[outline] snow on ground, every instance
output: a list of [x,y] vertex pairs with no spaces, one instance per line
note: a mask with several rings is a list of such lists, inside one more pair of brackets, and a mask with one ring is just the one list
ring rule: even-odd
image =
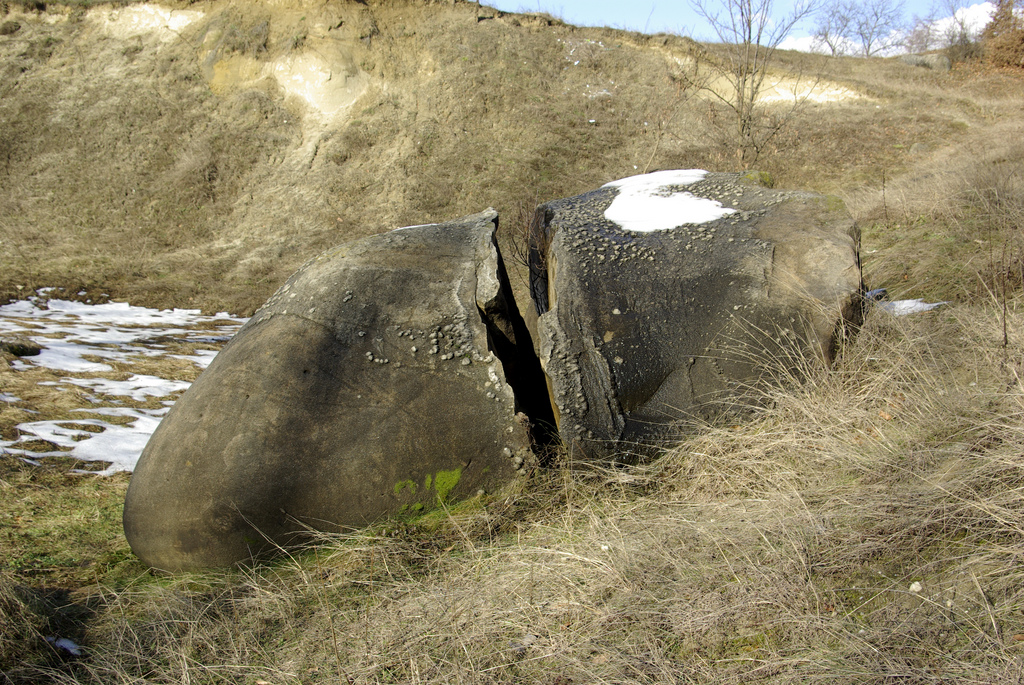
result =
[[[246,321],[223,313],[206,317],[198,310],[155,310],[122,303],[91,304],[49,298],[45,289],[37,297],[0,307],[0,334],[27,338],[44,348],[39,355],[18,358],[10,365],[15,373],[41,369],[80,374],[37,383],[52,388],[52,392],[66,392],[76,388],[92,406],[72,412],[83,412],[83,416],[27,422],[17,425],[18,438],[0,441],[0,452],[17,455],[30,461],[51,456],[68,456],[87,461],[110,462],[105,470],[93,472],[105,475],[132,470],[147,441],[176,398],[189,386],[189,382],[138,372],[121,381],[99,375],[113,371],[111,364],[150,366],[167,359],[182,359],[205,369],[221,347]],[[143,404],[152,398],[163,398],[156,407],[127,407],[123,398]],[[25,403],[10,393],[0,393],[0,400],[16,406]],[[184,345],[191,350],[190,354],[173,353]],[[39,440],[56,449],[38,450]]]
[[710,222],[733,213],[734,209],[726,208],[718,201],[699,197],[680,189],[702,180],[708,172],[701,170],[668,170],[630,177],[609,183],[604,186],[617,188],[619,192],[604,214],[605,218],[630,231],[647,232],[672,229],[684,225]]
[[[15,333],[45,347],[39,356],[21,358],[12,365],[17,369],[40,367],[69,371],[111,371],[110,364],[86,359],[91,357],[117,361],[127,360],[131,355],[159,356],[165,353],[152,340],[159,337],[179,337],[192,342],[225,342],[243,321],[223,313],[212,317],[202,316],[200,311],[183,309],[157,310],[131,306],[125,303],[89,304],[60,300],[47,300],[43,297],[16,302],[0,307],[0,333]],[[224,321],[223,331],[193,330],[198,323]],[[197,363],[208,365],[209,359],[196,357]]]
[[[105,470],[89,471],[98,475],[110,475],[119,471],[132,471],[149,438],[169,409],[166,407],[160,410],[135,410],[130,408],[87,410],[91,412],[134,419],[129,425],[114,424],[98,419],[85,418],[69,420],[41,421],[21,424],[17,427],[22,434],[17,441],[0,441],[0,448],[9,453],[19,455],[32,463],[37,459],[48,457],[69,456],[85,461],[98,461],[111,463]],[[41,440],[59,447],[70,448],[70,451],[53,450],[40,452],[12,447],[20,442],[26,442]],[[96,433],[77,426],[91,426],[99,428],[101,432]]]
[[[134,375],[125,381],[119,381],[101,378],[89,379],[65,378],[61,382],[95,390],[104,395],[115,396],[127,396],[137,401],[145,401],[146,397],[165,397],[178,392],[182,392],[189,387],[190,383],[184,381],[166,380],[158,377],[146,375]],[[57,385],[51,382],[44,382],[39,385]]]
[[883,301],[876,303],[878,308],[895,316],[903,316],[916,313],[929,312],[949,303],[944,301],[942,302],[926,303],[923,299],[913,299],[911,300]]

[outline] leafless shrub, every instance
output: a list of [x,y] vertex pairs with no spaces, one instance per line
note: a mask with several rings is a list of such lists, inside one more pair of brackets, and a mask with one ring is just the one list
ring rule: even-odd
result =
[[810,15],[814,8],[812,3],[798,3],[781,18],[774,17],[775,3],[771,0],[692,0],[693,9],[708,22],[719,39],[724,58],[720,63],[709,62],[708,66],[729,84],[729,91],[723,95],[709,83],[703,88],[730,111],[734,126],[734,139],[737,146],[737,162],[745,169],[755,162],[784,127],[771,117],[759,100],[769,69],[779,45],[798,23]]
[[865,57],[870,57],[890,50],[903,40],[904,14],[904,3],[900,0],[870,0],[866,2],[856,2],[849,0],[832,0],[817,10],[818,22],[815,34],[820,43],[828,47],[833,55],[858,53]]
[[934,8],[927,14],[922,16],[916,14],[912,16],[908,30],[904,38],[904,45],[910,53],[921,53],[929,51],[939,45],[941,37],[935,25],[937,12]]
[[962,0],[948,0],[944,7],[944,12],[948,14],[950,20],[943,33],[937,37],[939,47],[943,48],[947,57],[954,63],[963,62],[980,58],[982,54],[980,39],[980,32],[969,24],[966,3]]

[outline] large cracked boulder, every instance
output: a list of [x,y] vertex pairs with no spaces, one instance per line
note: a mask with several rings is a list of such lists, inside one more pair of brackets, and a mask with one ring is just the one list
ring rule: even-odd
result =
[[632,445],[656,445],[686,420],[720,411],[766,373],[816,358],[829,363],[844,327],[859,324],[861,280],[857,228],[837,198],[766,189],[753,176],[674,170],[625,179],[586,194],[541,205],[531,228],[530,285],[537,316],[533,339],[515,304],[495,238],[497,215],[492,210],[447,223],[403,228],[332,249],[303,266],[238,333],[164,419],[143,453],[129,487],[124,514],[125,532],[135,553],[150,566],[171,570],[230,565],[300,540],[304,530],[345,530],[504,487],[536,459],[530,447],[550,440],[553,426],[570,449],[600,459],[628,455]]
[[[172,570],[228,565],[247,560],[267,549],[294,542],[306,528],[340,531],[364,526],[386,516],[416,511],[506,485],[531,461],[531,428],[522,411],[544,418],[547,400],[540,368],[514,303],[494,237],[498,215],[491,210],[458,221],[396,230],[332,249],[303,266],[234,337],[161,423],[141,457],[127,493],[123,525],[133,551],[149,566]],[[529,406],[529,398],[540,398],[542,407]]]
[[774,191],[759,185],[759,176],[691,171],[666,171],[626,179],[579,196],[540,205],[531,230],[531,289],[538,313],[539,348],[562,441],[585,455],[603,457],[626,454],[631,444],[651,444],[679,427],[679,422],[718,413],[768,370],[810,357],[830,361],[843,327],[859,323],[862,284],[858,253],[859,232],[839,199],[810,193]]

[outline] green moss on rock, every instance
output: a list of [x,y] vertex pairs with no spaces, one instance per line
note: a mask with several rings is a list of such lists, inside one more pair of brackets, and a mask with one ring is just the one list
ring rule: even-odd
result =
[[411,480],[404,480],[395,484],[394,491],[395,495],[399,495],[404,489],[408,489],[413,496],[415,496],[417,489],[417,484]]
[[448,471],[438,471],[434,479],[435,490],[439,501],[443,502],[447,500],[448,496],[457,485],[461,477],[461,468]]
[[773,188],[775,183],[773,178],[768,172],[752,170],[740,175],[740,182],[746,182],[766,188]]

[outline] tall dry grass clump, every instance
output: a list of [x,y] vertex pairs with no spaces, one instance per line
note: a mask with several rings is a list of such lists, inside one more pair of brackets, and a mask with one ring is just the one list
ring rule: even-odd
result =
[[[983,314],[966,309],[904,322],[876,312],[833,370],[808,371],[804,384],[784,382],[772,390],[750,426],[713,426],[654,465],[663,493],[685,503],[717,509],[716,520],[728,533],[712,541],[728,561],[728,573],[748,588],[755,606],[766,606],[793,631],[776,643],[784,655],[794,650],[818,665],[801,665],[801,673],[882,681],[893,677],[925,682],[953,676],[1010,682],[1019,675],[1018,641],[1024,639],[1020,613],[1024,605],[1020,561],[1024,540],[1024,388],[1020,381],[1020,339],[1011,340],[1012,351],[1003,352],[1000,311],[993,307]],[[1019,331],[1020,317],[1015,314],[1010,329]]]
[[999,306],[1021,292],[1024,257],[1024,146],[1000,144],[1002,140],[1014,140],[1021,134],[1018,122],[1007,122],[977,136],[963,150],[924,161],[904,177],[844,194],[847,204],[864,229],[865,250],[862,254],[867,287],[887,287],[895,297],[922,297],[988,305],[996,302]]
[[987,293],[1004,299],[1009,291],[1019,291],[1024,285],[1024,146],[1018,145],[991,162],[974,170],[961,189],[957,211],[952,214],[952,223],[963,235],[981,243],[985,257],[979,275],[981,284]]
[[0,664],[11,664],[30,653],[35,642],[41,638],[37,631],[36,618],[31,611],[23,595],[18,591],[16,582],[7,574],[3,572],[0,576]]

